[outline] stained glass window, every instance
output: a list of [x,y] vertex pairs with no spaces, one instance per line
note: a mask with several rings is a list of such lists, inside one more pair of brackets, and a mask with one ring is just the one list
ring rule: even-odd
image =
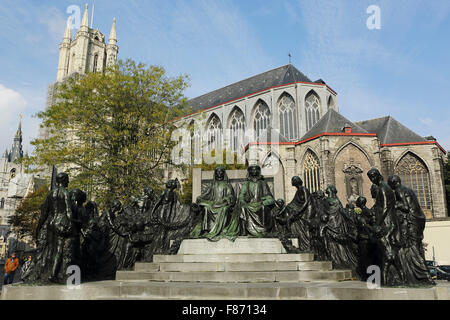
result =
[[320,101],[318,96],[314,92],[310,92],[307,96],[305,100],[306,117],[306,121],[307,131],[309,131],[320,118]]
[[416,156],[411,153],[407,153],[398,163],[395,169],[395,173],[401,178],[402,184],[414,191],[418,199],[420,205],[422,209],[428,217],[432,217],[432,202],[430,186],[429,172],[422,160],[421,160]]
[[279,106],[278,111],[279,109],[280,130],[281,134],[290,140],[298,139],[298,125],[297,112],[296,108],[295,103],[292,97],[286,94],[282,96],[279,102]]
[[270,124],[270,111],[268,107],[264,102],[260,101],[255,108],[253,119],[253,125],[255,133],[255,139],[257,139],[264,130],[267,129]]
[[304,185],[308,188],[311,193],[320,190],[321,186],[320,179],[321,181],[320,172],[320,164],[318,158],[312,151],[308,150],[305,156],[303,163],[302,174],[303,172]]
[[207,151],[218,150],[216,151],[222,150],[222,125],[220,120],[217,115],[213,115],[210,119],[207,126],[206,135],[207,142],[206,151]]
[[242,151],[244,142],[245,122],[243,113],[240,109],[236,108],[232,113],[229,120],[230,128],[230,133],[231,137],[230,138],[231,148],[234,152],[238,153]]

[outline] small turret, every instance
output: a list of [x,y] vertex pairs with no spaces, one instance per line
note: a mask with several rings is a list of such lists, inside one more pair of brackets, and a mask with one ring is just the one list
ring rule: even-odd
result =
[[85,8],[83,16],[80,27],[79,32],[86,32],[86,34],[89,30],[89,25],[88,8],[88,4],[85,4]]
[[114,16],[113,21],[113,22],[110,33],[109,38],[108,44],[111,45],[116,45],[117,43],[117,39],[116,24],[116,20]]
[[71,41],[71,33],[70,26],[71,19],[68,19],[65,32],[63,38],[63,40],[60,46],[60,53],[58,67],[57,77],[57,81],[61,81],[68,73],[69,61],[69,57]]
[[118,49],[117,42],[116,21],[116,19],[114,18],[109,38],[108,43],[106,50],[107,57],[106,64],[107,66],[111,66],[115,64],[117,60]]
[[71,23],[70,25],[71,19],[68,19],[66,26],[66,28],[63,39],[63,44],[70,44],[71,40]]

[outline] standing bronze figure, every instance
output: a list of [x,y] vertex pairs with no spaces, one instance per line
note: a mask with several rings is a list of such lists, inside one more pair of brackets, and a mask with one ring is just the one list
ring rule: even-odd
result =
[[307,188],[303,186],[303,182],[300,177],[294,176],[291,181],[292,184],[297,190],[293,200],[287,205],[287,211],[289,215],[291,234],[298,238],[298,244],[300,251],[310,251],[311,247],[310,240],[311,236],[310,231],[310,227],[314,213],[312,196]]
[[[372,168],[367,174],[372,183],[377,186],[374,192],[375,200],[374,209],[376,220],[376,225],[374,230],[377,241],[378,247],[381,252],[381,259],[382,263],[381,268],[383,285],[393,285],[397,282],[404,283],[404,274],[401,265],[398,252],[400,243],[400,234],[399,225],[395,209],[395,195],[393,190],[384,182],[381,174],[376,168]],[[390,269],[392,266],[400,279],[396,280],[394,275],[390,277]]]
[[399,252],[401,262],[405,275],[405,283],[409,285],[434,284],[426,265],[422,240],[424,231],[426,218],[420,206],[417,198],[415,194],[412,190],[401,184],[400,176],[394,175],[389,177],[388,184],[395,192],[396,203],[395,207],[400,221],[401,239],[401,248]]

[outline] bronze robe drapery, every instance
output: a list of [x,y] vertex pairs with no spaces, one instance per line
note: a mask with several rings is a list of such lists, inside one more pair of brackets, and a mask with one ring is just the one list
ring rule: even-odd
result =
[[191,236],[196,237],[206,238],[212,241],[216,241],[222,238],[226,238],[233,241],[239,234],[239,217],[232,213],[236,200],[234,189],[227,179],[220,181],[215,179],[197,199],[197,204],[202,208],[203,214],[202,220],[199,225],[195,228]]
[[239,201],[241,209],[241,218],[244,222],[246,230],[250,235],[257,237],[262,237],[272,230],[273,223],[271,213],[271,208],[275,202],[271,192],[267,183],[262,176],[255,179],[249,177],[248,180],[243,183],[239,196]]

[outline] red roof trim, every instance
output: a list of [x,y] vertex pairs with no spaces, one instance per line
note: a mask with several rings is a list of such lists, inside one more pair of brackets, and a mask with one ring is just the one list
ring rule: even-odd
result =
[[[299,145],[309,141],[313,140],[322,136],[361,136],[374,137],[378,136],[374,133],[344,133],[346,132],[339,133],[325,132],[309,138],[296,142],[252,142],[247,145],[244,150],[248,150],[249,145],[273,145],[271,144],[278,145]],[[423,141],[421,142],[412,142],[398,143],[384,144],[380,144],[381,147],[399,146],[412,145],[424,145],[433,144],[437,145],[440,150],[445,154],[447,153],[437,141]]]
[[322,136],[361,136],[376,137],[376,133],[352,133],[354,132],[348,133],[343,132],[337,133],[329,132],[325,132],[309,138],[296,142],[252,142],[248,144],[245,148],[246,151],[250,145],[270,145],[274,144],[283,145],[297,145],[313,140]]
[[379,146],[385,147],[396,146],[415,145],[422,145],[433,144],[437,145],[444,154],[448,153],[440,146],[440,144],[436,141],[423,141],[421,142],[414,142],[396,143],[386,144],[382,144]]
[[186,115],[175,119],[173,120],[178,120],[182,118],[185,118],[192,115],[209,110],[210,109],[218,107],[229,103],[235,101],[263,92],[267,90],[271,90],[272,89],[295,84],[309,84],[321,86],[325,86],[329,89],[335,94],[337,95],[337,93],[331,88],[326,84],[316,83],[310,82],[306,82],[298,81],[300,82],[296,82],[285,84],[270,87],[248,94],[243,96],[235,99],[230,100],[220,104],[203,109]]

